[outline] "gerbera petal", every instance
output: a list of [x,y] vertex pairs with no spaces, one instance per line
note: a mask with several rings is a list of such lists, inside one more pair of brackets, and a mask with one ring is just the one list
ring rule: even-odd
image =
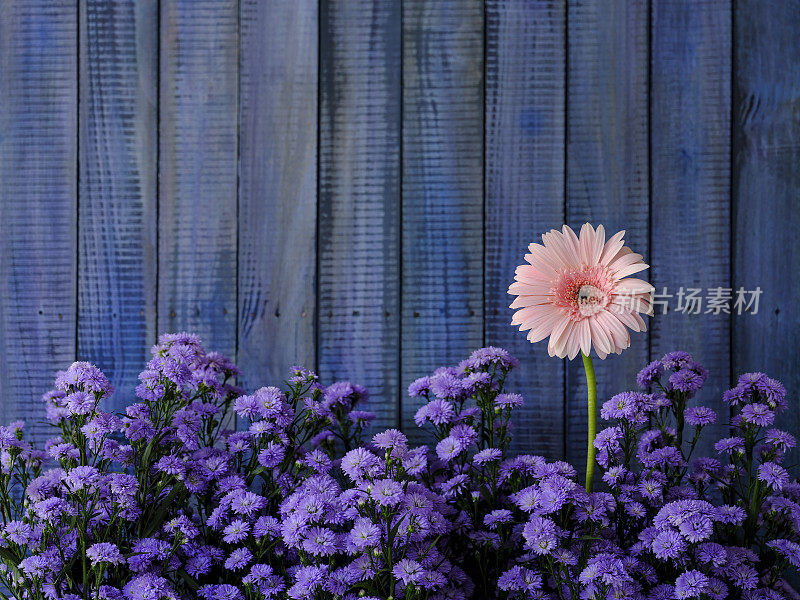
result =
[[550,304],[550,300],[546,297],[538,296],[527,295],[523,296],[518,296],[508,308],[516,309],[539,305]]
[[613,235],[606,243],[601,254],[599,261],[602,264],[609,264],[613,258],[617,256],[618,252],[624,247],[624,239],[625,229]]
[[574,323],[566,318],[557,324],[550,337],[548,345],[548,352],[551,357],[555,355],[560,358],[564,358],[564,348],[566,341]]
[[580,336],[581,334],[580,342],[581,350],[583,354],[588,356],[591,351],[591,332],[588,318],[580,322]]
[[644,270],[648,269],[650,265],[643,263],[635,263],[633,264],[618,270],[615,275],[616,277],[620,279]]
[[591,258],[593,251],[595,232],[590,223],[585,223],[580,230],[579,245],[579,254],[581,262],[588,265],[592,263]]
[[651,293],[655,291],[655,288],[648,282],[644,280],[635,278],[626,278],[617,282],[617,289],[626,291],[633,294],[640,293]]

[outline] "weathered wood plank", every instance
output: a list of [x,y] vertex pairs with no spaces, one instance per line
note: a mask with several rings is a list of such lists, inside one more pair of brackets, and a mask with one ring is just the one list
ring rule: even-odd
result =
[[514,449],[561,458],[564,447],[564,362],[547,356],[546,344],[531,345],[523,334],[510,325],[512,312],[508,307],[512,298],[506,293],[517,266],[522,262],[529,243],[540,240],[540,234],[564,222],[565,43],[566,1],[543,2],[508,0],[490,0],[486,6],[486,131],[485,333],[487,343],[504,347],[522,361],[512,376],[509,389],[522,392],[527,403],[515,416]]
[[25,419],[35,438],[41,440],[49,430],[39,423],[44,417],[40,396],[52,387],[55,370],[66,368],[75,358],[77,220],[77,2],[11,0],[0,4],[0,346],[3,350],[0,373],[3,382],[0,412],[4,423],[14,419]]
[[[757,314],[753,309],[733,316],[733,350],[735,375],[745,372],[762,371],[782,381],[793,397],[800,388],[800,361],[797,349],[797,334],[800,329],[800,279],[800,254],[797,250],[800,231],[800,124],[798,117],[800,102],[800,42],[800,2],[765,2],[742,0],[737,3],[735,16],[734,149],[733,195],[734,199],[734,297],[738,289],[762,290]],[[800,413],[795,408],[782,415],[780,426],[800,437]]]
[[161,4],[160,113],[159,165],[158,332],[189,330],[201,335],[207,348],[232,355],[236,351],[237,213],[236,207],[238,84],[238,2],[234,0],[170,0]]
[[[649,230],[648,121],[649,27],[649,4],[647,0],[581,0],[569,3],[568,111],[567,116],[568,130],[566,211],[567,221],[577,232],[584,223],[603,224],[609,237],[618,231],[626,230],[626,244],[647,258]],[[648,334],[631,333],[631,346],[620,355],[612,355],[603,360],[593,357],[598,386],[598,401],[603,402],[615,394],[636,387],[635,375],[648,361]],[[566,400],[566,457],[582,471],[586,453],[587,409],[585,376],[582,360],[568,361]]]
[[109,377],[116,389],[114,406],[121,411],[133,399],[137,376],[149,354],[149,346],[155,341],[156,263],[156,153],[157,121],[158,7],[156,1],[115,0],[111,2],[90,0],[80,7],[80,168],[78,358],[96,363]]
[[303,0],[295,2],[244,0],[241,7],[241,140],[239,237],[239,361],[245,373],[244,385],[248,387],[281,383],[292,364],[303,364],[313,368],[315,359],[315,312],[317,145],[318,4],[315,0]]
[[[730,154],[731,2],[712,0],[663,1],[653,2],[652,47],[651,147],[652,151],[652,222],[651,277],[657,292],[668,289],[671,312],[663,316],[659,306],[652,321],[651,344],[654,359],[673,349],[686,349],[710,371],[710,378],[697,401],[718,411],[721,417],[715,431],[720,432],[727,421],[727,412],[720,395],[728,384],[730,368],[730,315],[708,313],[705,300],[709,288],[730,287]],[[678,293],[682,289],[699,288],[704,301],[700,314],[686,314],[677,310]],[[706,444],[701,452],[714,452]]]
[[371,393],[370,409],[379,415],[372,428],[377,430],[398,425],[399,302],[400,156],[401,52],[401,4],[399,0],[330,0],[322,3],[321,24],[320,188],[319,205],[319,369],[322,380],[349,379],[367,386]]
[[[401,388],[441,364],[458,362],[483,342],[483,3],[475,0],[444,4],[428,0],[409,0],[403,3],[403,120],[402,297]],[[402,422],[407,430],[414,431],[413,416],[418,405],[403,397]]]

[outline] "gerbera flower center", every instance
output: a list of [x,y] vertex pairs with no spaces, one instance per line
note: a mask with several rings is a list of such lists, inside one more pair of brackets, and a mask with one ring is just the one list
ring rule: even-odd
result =
[[579,321],[591,316],[607,308],[613,298],[608,271],[599,265],[591,267],[583,266],[577,269],[562,272],[553,287],[554,304],[562,308],[570,319],[574,321]]
[[578,289],[577,300],[580,312],[587,316],[593,314],[604,307],[605,294],[595,286],[590,284],[584,284]]

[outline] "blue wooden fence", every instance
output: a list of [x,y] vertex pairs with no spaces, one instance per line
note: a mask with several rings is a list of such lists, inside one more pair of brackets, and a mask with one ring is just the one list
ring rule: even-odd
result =
[[[705,401],[716,408],[733,372],[762,369],[785,381],[793,399],[800,387],[797,341],[800,325],[800,1],[786,0],[3,0],[0,5],[0,394],[4,419],[39,417],[39,396],[50,386],[53,371],[78,358],[94,361],[113,378],[119,407],[130,400],[138,371],[157,332],[187,329],[203,335],[208,347],[237,356],[247,388],[280,381],[291,363],[314,365],[325,380],[351,378],[370,386],[381,425],[410,426],[415,406],[402,392],[410,381],[440,364],[456,362],[480,344],[502,344],[523,360],[513,384],[528,400],[518,422],[519,448],[580,461],[584,445],[584,393],[580,366],[548,358],[544,344],[531,346],[511,327],[506,290],[527,244],[543,231],[560,224],[603,223],[610,232],[627,228],[629,244],[648,257],[655,287],[672,295],[670,312],[653,317],[649,334],[636,336],[630,350],[597,366],[602,398],[633,385],[634,373],[648,360],[678,346],[692,352],[713,371]],[[680,288],[762,289],[758,312],[688,315],[676,310]],[[784,423],[800,434],[800,411],[793,408]]]

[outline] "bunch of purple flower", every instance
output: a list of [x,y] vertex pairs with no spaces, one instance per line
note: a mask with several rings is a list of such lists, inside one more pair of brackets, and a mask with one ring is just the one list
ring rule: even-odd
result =
[[284,388],[263,387],[248,395],[232,383],[239,370],[227,358],[205,351],[196,335],[161,335],[136,391],[139,400],[119,416],[102,409],[113,390],[101,370],[79,362],[57,375],[55,389],[44,396],[48,417],[59,433],[39,451],[23,439],[23,423],[0,428],[0,581],[12,598],[29,600],[184,600],[318,599],[323,600],[465,600],[469,598],[602,599],[774,599],[795,597],[782,578],[800,565],[800,487],[783,464],[786,453],[796,445],[793,436],[773,427],[776,414],[786,408],[786,392],[779,383],[761,374],[746,374],[724,397],[731,409],[729,435],[715,444],[716,457],[695,457],[704,428],[718,420],[713,410],[692,404],[708,375],[686,352],[673,352],[643,369],[637,378],[642,391],[619,393],[604,404],[601,415],[608,423],[595,440],[604,489],[587,494],[569,463],[510,453],[514,411],[523,398],[506,390],[507,376],[518,362],[501,348],[481,348],[456,367],[443,367],[411,384],[409,394],[421,404],[414,421],[433,435],[433,445],[412,447],[405,433],[392,429],[364,437],[374,414],[363,409],[367,391],[346,381],[323,386],[313,372],[294,366]]

